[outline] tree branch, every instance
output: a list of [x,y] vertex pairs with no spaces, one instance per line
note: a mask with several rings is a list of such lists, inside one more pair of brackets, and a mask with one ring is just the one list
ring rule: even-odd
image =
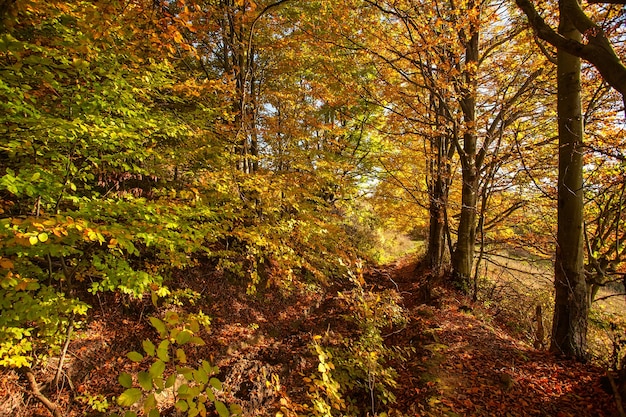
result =
[[560,35],[551,27],[545,21],[539,14],[531,0],[516,0],[516,4],[526,15],[530,25],[539,38],[568,53],[586,60],[595,66],[605,80],[626,99],[626,67],[617,55],[604,31],[585,14],[576,0],[560,0],[568,17],[586,39],[588,43],[583,43]]

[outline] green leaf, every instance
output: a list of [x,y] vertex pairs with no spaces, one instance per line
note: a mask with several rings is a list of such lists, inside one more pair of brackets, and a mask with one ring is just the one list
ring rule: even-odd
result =
[[212,387],[207,387],[205,391],[205,395],[206,394],[208,399],[212,402],[215,402],[216,398],[214,393],[211,388]]
[[149,320],[153,327],[158,331],[160,336],[163,338],[168,336],[168,332],[166,327],[164,323],[159,319],[154,317],[150,317]]
[[178,389],[177,391],[179,395],[186,395],[189,393],[190,387],[188,384],[182,384]]
[[117,402],[120,406],[131,406],[141,400],[142,394],[141,390],[137,388],[130,388],[125,391],[118,397]]
[[241,415],[243,412],[243,410],[239,405],[235,404],[231,404],[229,408],[232,415]]
[[219,372],[220,371],[216,368],[218,367],[213,367],[208,361],[204,360],[203,360],[201,364],[202,368],[209,374],[214,374]]
[[220,417],[229,417],[230,414],[228,409],[225,405],[225,404],[218,400],[214,402],[215,407]]
[[134,351],[127,353],[127,356],[130,360],[134,362],[138,362],[142,361],[144,357],[139,353],[135,351]]
[[197,333],[198,332],[200,328],[198,320],[194,319],[192,319],[188,324],[190,329],[193,333]]
[[176,335],[176,340],[177,344],[182,345],[186,344],[187,343],[191,340],[192,336],[192,335],[189,331],[183,330]]
[[120,374],[118,378],[118,382],[125,388],[131,388],[132,386],[132,377],[130,374],[123,372],[125,373]]
[[188,409],[188,405],[186,401],[181,399],[182,400],[178,400],[175,405],[176,409],[177,409],[182,412],[186,412]]
[[164,362],[168,362],[169,360],[169,342],[170,341],[166,340],[161,341],[161,342],[156,350],[156,354],[158,358]]
[[206,344],[202,338],[195,336],[190,338],[189,342],[198,346],[203,346]]
[[155,346],[153,342],[149,340],[144,340],[142,343],[143,348],[147,355],[152,356],[156,355],[155,354]]
[[176,351],[176,355],[177,359],[180,363],[185,364],[187,361],[186,355],[183,349],[178,348]]
[[149,373],[153,378],[162,377],[165,370],[166,366],[164,362],[160,360],[156,360],[151,366],[149,370]]
[[124,417],[137,417],[137,414],[133,411],[127,411],[124,415]]
[[157,401],[154,392],[147,397],[143,403],[143,405],[144,413],[149,414],[152,410],[157,409]]
[[169,376],[165,382],[165,389],[170,388],[174,386],[176,381],[177,375],[175,374],[173,374]]
[[164,388],[164,379],[161,377],[154,377],[153,379],[153,383],[156,388],[160,390],[163,390]]
[[177,371],[184,376],[187,381],[189,381],[193,380],[193,369],[188,367],[179,367],[178,369],[177,367]]
[[202,384],[202,385],[206,384],[209,380],[209,376],[203,368],[199,368],[198,370],[194,371],[194,380],[198,383]]
[[139,385],[146,391],[152,389],[152,376],[149,372],[142,371],[137,374]]
[[220,391],[222,390],[222,384],[220,380],[214,377],[209,380],[209,384],[217,390]]

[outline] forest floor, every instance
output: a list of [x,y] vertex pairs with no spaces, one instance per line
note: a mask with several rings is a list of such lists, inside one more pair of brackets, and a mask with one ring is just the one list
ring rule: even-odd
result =
[[[561,359],[513,338],[487,309],[477,305],[451,289],[435,287],[430,297],[425,297],[426,274],[413,262],[405,260],[365,272],[365,285],[373,291],[396,288],[401,294],[400,303],[409,319],[406,325],[386,332],[385,345],[414,348],[407,359],[393,364],[398,372],[395,404],[390,415],[421,416],[512,416],[596,417],[617,415],[612,398],[601,387],[602,369]],[[315,334],[330,338],[340,335],[351,336],[355,327],[345,318],[349,311],[337,296],[338,287],[329,288],[324,294],[302,289],[297,293],[284,294],[274,289],[262,289],[254,296],[245,295],[245,285],[224,278],[208,267],[198,267],[175,279],[177,284],[197,291],[201,296],[192,309],[201,309],[212,318],[211,330],[201,335],[207,343],[188,355],[191,362],[206,358],[221,368],[218,376],[224,383],[224,402],[241,404],[245,416],[275,416],[280,407],[308,403],[306,377],[314,373],[319,363],[311,348]],[[152,306],[150,300],[132,301],[110,295],[92,300],[93,312],[70,346],[64,382],[58,390],[47,389],[44,393],[61,407],[64,416],[106,416],[115,410],[113,398],[124,390],[116,381],[121,372],[136,372],[142,364],[130,362],[125,356],[129,351],[141,349],[141,341],[156,335],[146,320],[146,316],[163,314]],[[14,371],[0,371],[0,417],[49,417],[49,412],[29,394],[26,381]],[[90,399],[108,400],[110,407],[106,412],[95,412],[88,403]],[[48,368],[39,370],[37,377],[41,381],[51,378],[55,369],[52,362]],[[173,408],[164,403],[162,416],[176,416]]]

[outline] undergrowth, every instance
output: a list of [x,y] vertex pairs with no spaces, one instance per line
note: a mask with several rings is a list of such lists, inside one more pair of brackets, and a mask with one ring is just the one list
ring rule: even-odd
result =
[[349,270],[349,278],[354,287],[337,295],[350,313],[344,318],[355,325],[356,337],[343,337],[336,333],[328,332],[324,335],[316,335],[310,347],[311,351],[318,359],[318,365],[315,372],[303,380],[308,386],[311,404],[310,411],[312,415],[321,417],[342,416],[356,416],[365,413],[374,416],[387,416],[386,412],[381,410],[397,400],[392,390],[397,386],[397,374],[394,368],[388,364],[391,360],[403,361],[410,350],[386,346],[381,330],[408,324],[403,307],[398,304],[400,296],[396,291],[389,290],[377,293],[366,290],[361,265],[357,264],[355,273]]

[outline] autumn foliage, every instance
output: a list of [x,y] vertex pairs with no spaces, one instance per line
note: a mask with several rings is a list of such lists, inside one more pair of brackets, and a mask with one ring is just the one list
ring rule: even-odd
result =
[[[440,284],[452,283],[475,303],[493,303],[493,267],[504,257],[520,253],[537,263],[552,259],[555,249],[558,183],[554,48],[535,36],[515,5],[495,2],[386,1],[192,0],[72,1],[0,0],[0,372],[42,406],[37,412],[71,416],[81,412],[157,415],[252,415],[255,405],[276,415],[383,415],[500,412],[496,399],[481,386],[462,386],[465,398],[451,404],[438,400],[430,380],[415,385],[406,372],[431,372],[430,366],[455,366],[436,356],[444,344],[447,356],[463,361],[452,341],[402,339],[417,319],[425,335],[430,326],[410,309],[435,301]],[[585,145],[582,150],[584,213],[584,275],[590,301],[623,292],[625,203],[622,102],[590,66],[582,68]],[[74,386],[76,376],[90,374],[74,362],[91,352],[81,341],[106,333],[107,316],[118,329],[134,319],[139,339],[121,338],[125,347],[108,353],[115,364],[92,366],[113,382]],[[409,276],[377,274],[366,268],[389,258],[384,240],[396,235],[410,235],[428,267]],[[498,388],[501,397],[523,394],[537,384],[568,389],[565,383],[533,380],[533,359],[562,372],[559,364],[534,353],[524,353],[523,368],[508,367],[505,372],[518,382]],[[280,343],[305,358],[293,376],[251,358],[265,348],[281,352]],[[608,41],[622,37],[621,12],[613,6],[589,6],[584,12],[601,22]],[[622,348],[615,337],[611,371],[624,369]],[[273,300],[294,316],[266,311],[261,299]],[[603,316],[598,325],[622,330],[619,317]],[[438,312],[452,322],[473,325],[455,313]],[[236,373],[249,372],[251,388],[246,391]],[[595,381],[594,370],[577,369],[582,378]],[[419,396],[413,407],[403,403],[402,395]],[[527,410],[539,410],[538,403],[527,402]],[[238,389],[229,392],[229,377]],[[503,364],[493,375],[505,375]],[[290,391],[300,384],[307,392]],[[467,395],[481,395],[481,404]]]

